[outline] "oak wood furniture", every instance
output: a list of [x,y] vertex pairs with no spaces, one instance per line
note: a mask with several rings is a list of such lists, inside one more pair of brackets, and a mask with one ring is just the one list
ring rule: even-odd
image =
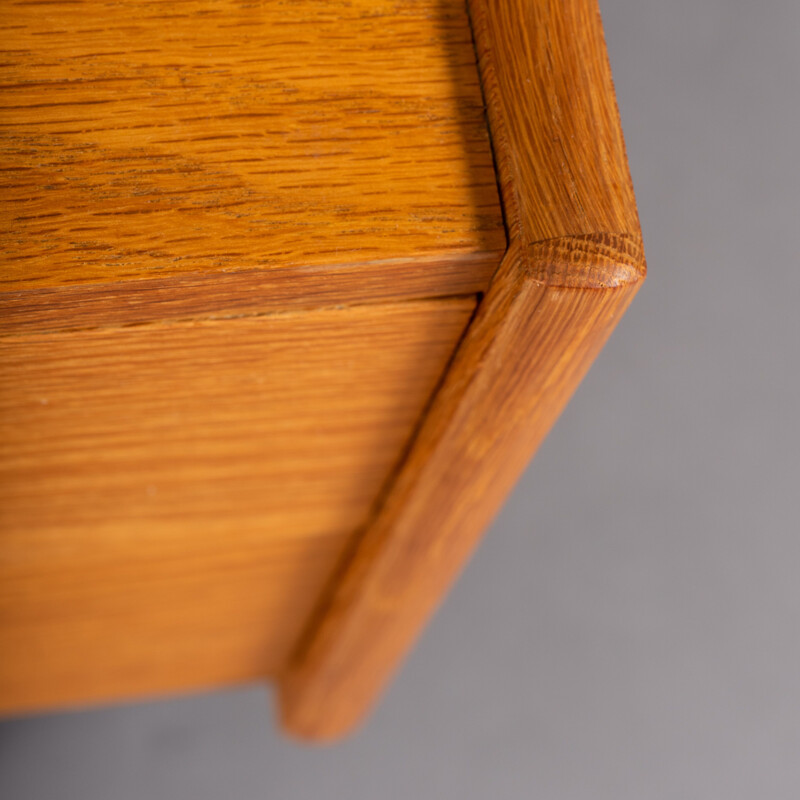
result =
[[318,739],[336,737],[361,719],[433,611],[642,282],[646,266],[596,0],[460,0],[295,2],[2,0],[0,379],[0,710],[10,713],[266,679],[277,685],[283,725],[293,734]]

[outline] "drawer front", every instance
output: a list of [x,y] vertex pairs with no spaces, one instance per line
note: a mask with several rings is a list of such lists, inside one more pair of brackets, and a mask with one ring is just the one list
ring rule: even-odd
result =
[[225,319],[7,336],[0,343],[0,708],[17,710],[241,681],[279,672],[348,541],[367,524],[373,504],[399,459],[475,306],[474,296]]

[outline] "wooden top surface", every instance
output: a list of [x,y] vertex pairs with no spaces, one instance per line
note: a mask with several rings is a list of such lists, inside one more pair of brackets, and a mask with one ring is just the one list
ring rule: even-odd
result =
[[[486,283],[506,246],[468,18],[462,0],[425,0],[403,4],[381,0],[301,0],[291,3],[178,0],[108,3],[101,0],[2,0],[0,7],[0,288],[3,292],[229,272],[363,267],[370,275],[401,260],[452,276],[425,292],[473,291]],[[403,270],[392,269],[397,296],[403,296]]]

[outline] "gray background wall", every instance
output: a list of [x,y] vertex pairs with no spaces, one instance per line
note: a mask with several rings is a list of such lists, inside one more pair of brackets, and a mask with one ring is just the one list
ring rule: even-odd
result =
[[88,712],[9,721],[0,725],[0,796],[14,800],[67,800],[313,798],[472,798],[476,799],[800,798],[800,355],[800,276],[797,235],[800,217],[800,4],[794,0],[601,0],[650,264],[649,280],[486,539],[482,548],[366,728],[333,750],[306,749],[285,741],[273,730],[267,693],[254,689]]

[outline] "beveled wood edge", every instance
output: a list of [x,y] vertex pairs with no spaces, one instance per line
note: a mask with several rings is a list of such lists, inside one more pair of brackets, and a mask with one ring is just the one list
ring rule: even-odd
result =
[[338,266],[334,268],[300,267],[205,273],[189,273],[167,277],[71,286],[48,287],[0,292],[0,337],[34,333],[146,324],[193,319],[312,310],[330,306],[407,301],[439,297],[478,294],[484,292],[503,256],[502,252],[480,251],[471,253],[403,258]]
[[305,739],[330,740],[352,729],[373,703],[446,592],[640,286],[646,270],[637,215],[596,0],[470,0],[470,9],[510,244],[399,469],[390,482],[369,525],[345,559],[279,683],[280,712],[285,731]]

